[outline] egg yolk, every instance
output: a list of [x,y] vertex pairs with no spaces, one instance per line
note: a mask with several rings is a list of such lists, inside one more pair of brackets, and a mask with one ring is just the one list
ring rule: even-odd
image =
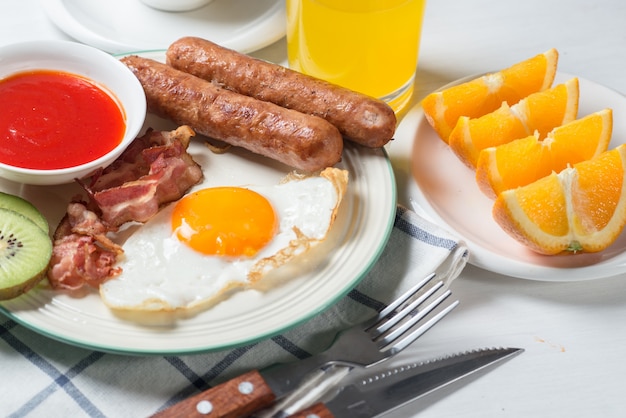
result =
[[172,230],[177,236],[179,240],[198,252],[209,255],[228,256],[252,256],[267,244],[273,237],[278,223],[277,217],[271,204],[265,197],[253,191],[244,188],[228,187],[218,187],[205,189],[189,194],[177,203],[172,214]]

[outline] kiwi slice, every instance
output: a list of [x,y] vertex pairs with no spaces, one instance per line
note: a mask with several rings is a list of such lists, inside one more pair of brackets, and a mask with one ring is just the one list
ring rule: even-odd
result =
[[36,285],[45,275],[52,252],[52,242],[47,232],[28,218],[12,210],[0,208],[0,300],[7,300],[18,296],[26,292]]
[[33,204],[26,200],[15,195],[0,192],[0,208],[10,209],[23,215],[31,220],[47,233],[49,232],[49,225],[47,220]]

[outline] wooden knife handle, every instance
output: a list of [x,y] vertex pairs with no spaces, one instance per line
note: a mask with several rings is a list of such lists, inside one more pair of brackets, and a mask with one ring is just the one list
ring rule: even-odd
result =
[[288,418],[334,418],[334,416],[330,410],[326,408],[326,406],[322,403],[318,403],[309,407],[289,416]]
[[183,417],[212,418],[239,417],[248,415],[270,405],[275,400],[275,396],[258,371],[251,371],[189,398],[152,416],[156,418]]

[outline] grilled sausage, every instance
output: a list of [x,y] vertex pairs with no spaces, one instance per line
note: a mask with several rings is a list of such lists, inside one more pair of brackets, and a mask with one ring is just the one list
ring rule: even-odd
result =
[[340,161],[343,148],[343,138],[335,127],[323,119],[305,114],[223,89],[209,82],[156,61],[136,56],[127,56],[120,60],[130,68],[140,81],[145,91],[149,110],[157,115],[171,120],[178,124],[191,126],[196,132],[274,159],[297,169],[310,172],[319,170],[333,165]]
[[392,138],[395,131],[397,120],[394,112],[385,102],[275,64],[260,60],[217,45],[204,39],[193,37],[184,37],[171,44],[166,53],[166,60],[169,65],[207,80],[233,91],[305,113],[322,117],[337,127],[344,137],[365,146],[372,147],[382,147]]

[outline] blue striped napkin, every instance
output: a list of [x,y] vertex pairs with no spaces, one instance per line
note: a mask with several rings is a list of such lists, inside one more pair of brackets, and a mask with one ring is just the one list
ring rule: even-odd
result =
[[0,417],[147,417],[217,383],[255,368],[261,368],[277,362],[295,361],[324,350],[333,340],[337,332],[369,317],[422,278],[434,271],[447,275],[448,285],[461,271],[468,260],[468,252],[463,242],[404,207],[398,206],[395,222],[389,241],[379,260],[360,284],[334,306],[304,324],[272,338],[253,344],[222,352],[183,356],[162,356],[141,357],[102,353],[72,346],[47,338],[29,330],[0,314],[0,370],[5,381],[0,392]]

